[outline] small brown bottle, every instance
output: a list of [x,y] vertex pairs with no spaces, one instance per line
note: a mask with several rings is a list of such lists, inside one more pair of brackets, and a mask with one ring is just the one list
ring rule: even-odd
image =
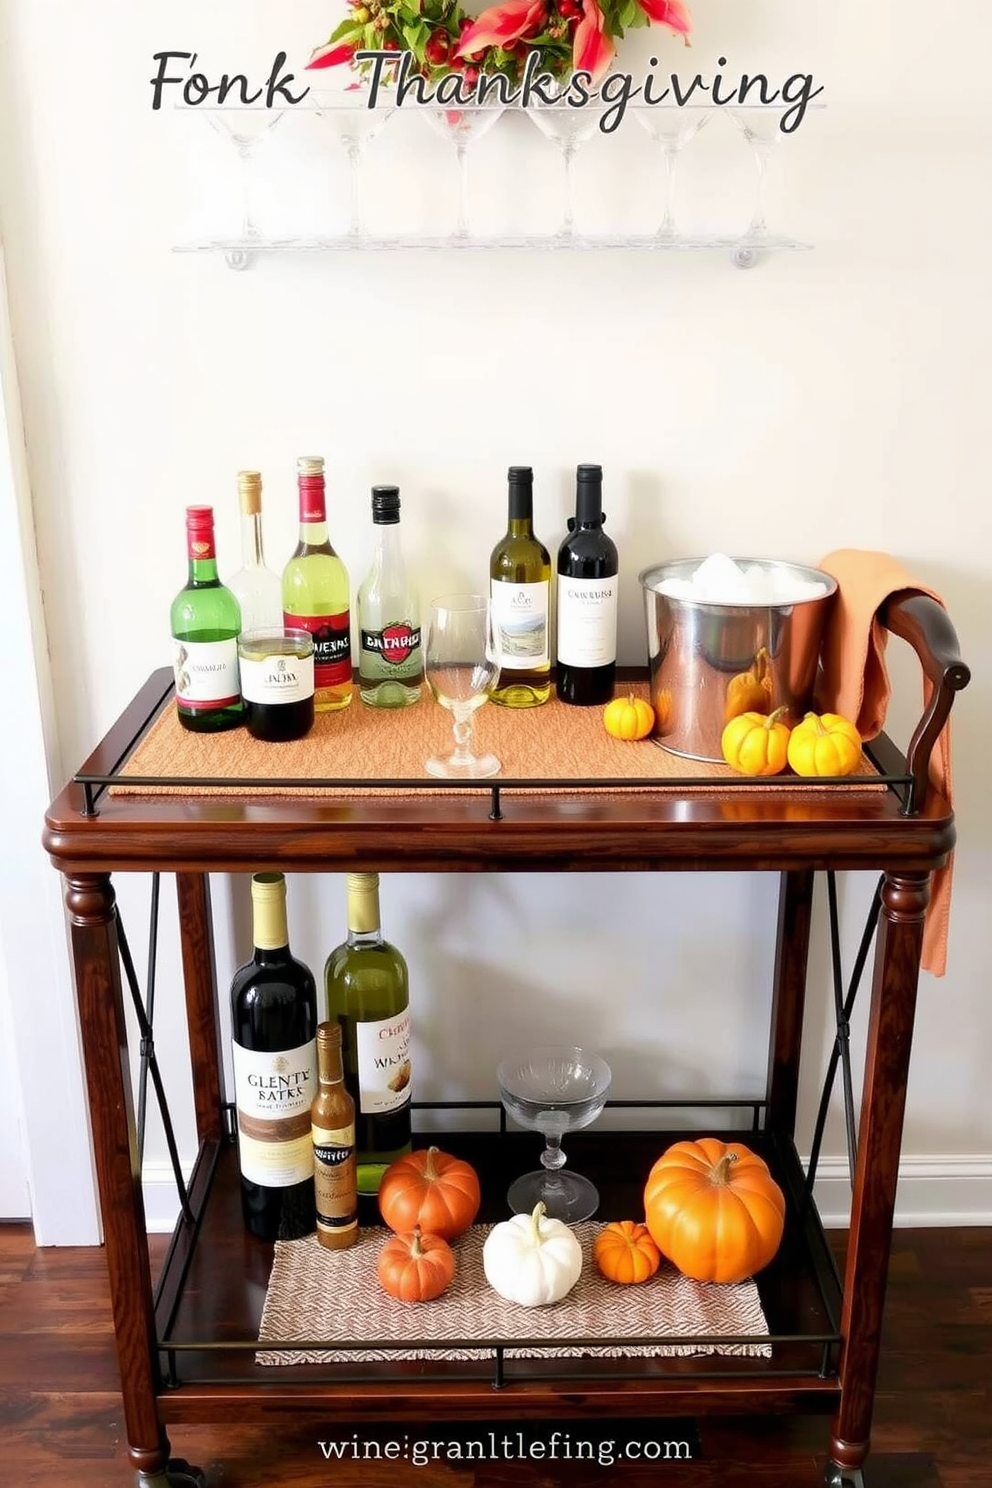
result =
[[358,1235],[357,1204],[357,1174],[355,1150],[355,1103],[343,1084],[340,1024],[335,1021],[319,1023],[316,1034],[319,1088],[311,1108],[311,1126],[314,1151],[314,1176],[317,1218],[317,1236],[321,1245],[333,1249],[346,1248],[354,1243]]

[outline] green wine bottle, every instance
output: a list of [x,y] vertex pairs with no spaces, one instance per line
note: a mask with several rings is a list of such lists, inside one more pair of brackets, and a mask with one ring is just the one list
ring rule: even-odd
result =
[[329,541],[326,517],[324,462],[320,457],[301,457],[297,463],[300,516],[299,542],[282,575],[282,597],[285,626],[307,630],[313,635],[315,679],[314,703],[316,712],[341,710],[350,704],[352,696],[349,575],[344,564]]
[[508,471],[508,523],[505,535],[493,550],[490,561],[490,597],[494,628],[498,631],[501,649],[501,671],[489,696],[493,702],[516,708],[532,707],[546,702],[550,694],[549,610],[551,563],[549,552],[533,533],[532,468],[515,466]]
[[186,509],[187,554],[189,567],[187,582],[172,604],[171,611],[177,715],[180,723],[190,731],[215,732],[238,726],[243,720],[244,712],[240,686],[237,640],[241,627],[240,607],[233,593],[220,582],[217,571],[213,509],[208,506],[191,506]]

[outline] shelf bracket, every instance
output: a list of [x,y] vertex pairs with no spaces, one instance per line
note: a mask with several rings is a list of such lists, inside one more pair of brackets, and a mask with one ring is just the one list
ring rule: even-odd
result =
[[230,269],[237,272],[241,272],[251,268],[254,263],[255,255],[247,249],[240,248],[225,250],[224,255],[225,262]]

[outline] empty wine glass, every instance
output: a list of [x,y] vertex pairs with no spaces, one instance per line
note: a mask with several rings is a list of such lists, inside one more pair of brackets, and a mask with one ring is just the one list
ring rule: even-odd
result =
[[335,90],[325,85],[314,90],[315,113],[327,124],[346,153],[349,162],[351,200],[348,236],[358,242],[365,236],[362,202],[362,174],[366,151],[395,110],[390,105],[368,108],[369,89],[360,82]]
[[527,115],[542,134],[558,147],[564,166],[564,200],[562,221],[552,241],[571,242],[577,238],[574,210],[575,159],[582,145],[594,134],[606,108],[592,99],[579,108],[560,102],[546,104],[535,99],[526,111]]
[[455,151],[459,176],[457,223],[452,235],[453,242],[471,240],[469,177],[469,151],[494,125],[505,107],[491,92],[484,103],[474,102],[468,105],[451,107],[425,106],[423,110],[432,128],[451,143]]
[[768,167],[775,147],[782,137],[781,122],[786,110],[773,106],[754,106],[731,109],[731,114],[753,152],[757,174],[754,202],[751,219],[742,240],[745,245],[759,245],[770,236],[766,219]]
[[674,243],[680,240],[674,209],[678,160],[681,151],[707,123],[709,116],[703,109],[685,109],[659,106],[635,106],[636,117],[648,135],[661,148],[665,169],[665,178],[662,220],[654,235],[659,243]]
[[499,675],[501,663],[498,635],[493,624],[488,598],[477,594],[444,596],[432,602],[425,647],[425,676],[430,690],[437,701],[452,712],[455,749],[450,756],[428,758],[424,767],[432,776],[455,779],[484,778],[498,773],[502,762],[493,754],[474,755],[471,751],[472,715],[486,700]]
[[516,1178],[506,1197],[513,1213],[530,1213],[539,1202],[544,1204],[547,1215],[571,1224],[593,1216],[599,1206],[599,1193],[590,1179],[563,1168],[566,1159],[560,1143],[564,1134],[590,1125],[602,1112],[611,1083],[611,1068],[602,1058],[577,1046],[554,1046],[519,1052],[503,1059],[496,1072],[501,1099],[508,1114],[519,1124],[543,1134],[546,1146],[541,1156],[542,1168]]
[[241,170],[241,201],[239,234],[241,241],[247,244],[261,241],[264,236],[252,217],[252,186],[256,155],[262,143],[271,133],[283,116],[280,110],[249,105],[228,105],[211,108],[205,112],[210,123],[230,144],[237,154]]

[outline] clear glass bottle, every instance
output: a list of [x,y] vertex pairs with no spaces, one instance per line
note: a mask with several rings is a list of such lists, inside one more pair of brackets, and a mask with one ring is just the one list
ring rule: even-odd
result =
[[262,478],[258,471],[240,471],[237,477],[241,518],[242,567],[228,579],[228,586],[238,599],[243,632],[281,627],[283,623],[281,583],[279,576],[266,566],[264,558],[261,517],[262,507]]
[[583,706],[603,704],[612,699],[615,683],[617,631],[618,557],[616,546],[603,530],[602,493],[602,466],[585,464],[577,467],[575,519],[569,522],[569,533],[560,546],[558,554],[556,692],[562,702]]
[[317,999],[315,978],[309,968],[290,954],[287,922],[285,877],[270,871],[252,876],[253,958],[235,972],[231,987],[233,1057],[242,1207],[246,1229],[263,1240],[294,1239],[313,1232],[316,1224],[310,1111],[317,1092]]
[[326,517],[324,462],[320,457],[301,457],[297,463],[300,512],[299,542],[282,575],[282,601],[285,626],[310,631],[314,638],[315,708],[317,712],[343,709],[350,704],[352,695],[352,671],[350,641],[350,590],[347,569],[329,541]]
[[550,554],[533,532],[533,475],[531,467],[513,466],[508,471],[508,523],[505,535],[493,550],[490,560],[490,596],[494,625],[499,633],[501,648],[501,672],[489,696],[494,703],[516,708],[533,707],[546,702],[550,694],[549,617],[551,566]]
[[359,655],[359,692],[364,703],[381,708],[399,708],[416,702],[421,694],[423,678],[422,642],[418,599],[410,583],[402,553],[400,537],[400,494],[397,486],[379,485],[372,487],[372,517],[375,535],[375,546],[371,566],[358,591]]
[[411,1150],[411,1075],[408,970],[402,954],[381,936],[378,873],[351,873],[347,875],[347,940],[329,953],[325,968],[328,1017],[341,1024],[345,1084],[355,1103],[358,1197],[377,1195],[383,1173],[392,1161]]
[[243,723],[244,711],[240,688],[237,638],[242,626],[239,606],[235,596],[218,578],[212,506],[191,506],[186,509],[188,581],[171,605],[171,633],[173,640],[177,716],[183,727],[195,732],[218,732],[235,727]]
[[330,1249],[343,1249],[353,1244],[358,1236],[354,1101],[345,1088],[341,1052],[341,1025],[334,1020],[318,1024],[316,1037],[319,1087],[311,1109],[311,1129],[314,1153],[314,1181],[316,1205],[316,1231],[319,1244]]

